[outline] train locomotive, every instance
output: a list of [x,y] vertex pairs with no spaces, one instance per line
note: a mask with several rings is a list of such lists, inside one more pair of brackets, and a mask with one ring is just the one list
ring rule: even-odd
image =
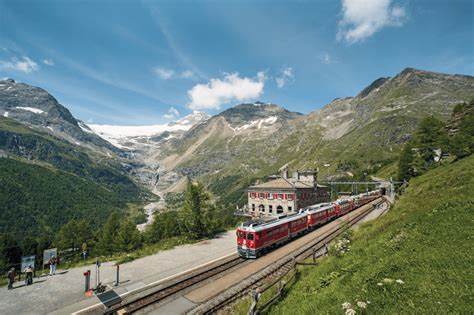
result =
[[237,249],[238,253],[241,257],[254,259],[277,247],[285,244],[293,239],[326,223],[346,214],[355,209],[381,196],[380,190],[373,191],[353,196],[343,199],[339,199],[333,202],[313,205],[301,210],[297,213],[264,219],[253,220],[242,223],[236,230],[237,242]]

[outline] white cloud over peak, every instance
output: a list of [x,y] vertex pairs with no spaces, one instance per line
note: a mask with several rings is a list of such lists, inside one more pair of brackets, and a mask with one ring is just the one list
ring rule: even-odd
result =
[[259,98],[263,93],[266,77],[264,72],[258,72],[256,78],[240,77],[239,73],[225,74],[222,79],[211,79],[207,84],[197,84],[187,92],[190,100],[188,107],[193,110],[212,109],[219,109],[221,105],[234,101],[247,101]]
[[341,41],[345,41],[351,44],[365,40],[386,26],[402,26],[406,16],[405,8],[391,4],[392,0],[342,0],[342,13],[343,17],[339,24],[339,29],[337,35],[337,39]]
[[54,66],[54,61],[51,59],[44,59],[42,62],[47,65],[50,66]]
[[162,116],[166,119],[171,119],[179,117],[180,114],[178,110],[172,106],[172,107],[169,108],[167,114],[165,114]]
[[10,61],[0,60],[0,69],[7,70],[11,70],[20,71],[25,73],[29,73],[35,71],[37,71],[39,68],[38,64],[29,58],[27,57],[22,57],[21,59],[13,58]]
[[156,67],[154,70],[155,74],[159,76],[161,79],[166,80],[171,79],[175,72],[174,71],[174,70],[161,67]]
[[282,88],[289,82],[294,81],[295,76],[294,75],[292,67],[286,67],[281,70],[281,74],[279,77],[275,78],[275,81],[278,87],[278,88]]

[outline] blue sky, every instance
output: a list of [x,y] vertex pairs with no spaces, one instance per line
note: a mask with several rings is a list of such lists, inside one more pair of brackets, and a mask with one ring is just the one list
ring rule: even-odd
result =
[[474,2],[469,0],[434,0],[416,1],[380,0],[274,1],[52,1],[0,0],[0,78],[11,77],[19,81],[42,87],[50,92],[78,118],[90,123],[132,125],[163,123],[197,110],[214,114],[239,103],[259,100],[278,104],[290,110],[307,113],[320,108],[335,98],[354,95],[378,77],[395,75],[406,67],[449,73],[474,75]]

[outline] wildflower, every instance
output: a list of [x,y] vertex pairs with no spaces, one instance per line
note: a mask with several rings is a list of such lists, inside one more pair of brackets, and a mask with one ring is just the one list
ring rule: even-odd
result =
[[367,300],[366,302],[368,303],[366,304],[370,304],[371,302]]
[[388,278],[384,278],[383,281],[385,283],[392,283],[393,281],[393,279]]
[[342,305],[342,307],[344,310],[352,308],[352,305],[348,302],[344,302]]
[[379,286],[382,286],[384,284],[380,282],[376,284]]
[[346,310],[345,314],[348,315],[355,315],[356,313],[356,311],[350,308]]
[[361,301],[357,301],[357,306],[363,309],[364,309],[368,306],[367,305],[365,302]]
[[396,283],[400,284],[404,284],[404,281],[400,279],[398,279],[397,278]]

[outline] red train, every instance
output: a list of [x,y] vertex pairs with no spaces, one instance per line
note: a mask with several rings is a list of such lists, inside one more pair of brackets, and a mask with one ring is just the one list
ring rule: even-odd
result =
[[321,225],[345,214],[377,198],[381,195],[380,191],[377,190],[358,195],[345,199],[339,199],[333,202],[313,205],[306,208],[297,213],[286,216],[277,217],[264,220],[264,219],[253,220],[242,223],[237,229],[237,249],[240,256],[246,258],[257,258],[272,249],[288,242],[292,239],[312,230]]

